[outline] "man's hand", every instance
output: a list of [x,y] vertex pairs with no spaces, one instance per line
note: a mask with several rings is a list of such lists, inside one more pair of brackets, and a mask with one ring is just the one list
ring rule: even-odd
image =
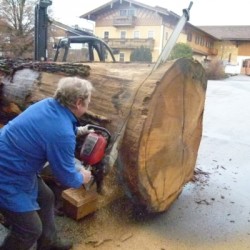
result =
[[86,184],[90,182],[90,180],[94,177],[91,175],[91,171],[87,170],[83,167],[78,171],[83,175],[84,183],[82,184]]
[[95,132],[93,131],[95,130],[87,128],[90,126],[88,125],[84,126],[81,126],[77,127],[77,136],[79,136],[87,134],[91,132]]

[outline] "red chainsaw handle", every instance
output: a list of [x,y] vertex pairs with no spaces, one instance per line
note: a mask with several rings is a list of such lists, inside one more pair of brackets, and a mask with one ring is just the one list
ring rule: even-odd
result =
[[107,138],[107,146],[109,143],[111,138],[111,134],[110,133],[106,128],[95,125],[90,125],[92,124],[88,125],[88,130],[93,129],[94,129],[95,132],[104,132],[106,134]]

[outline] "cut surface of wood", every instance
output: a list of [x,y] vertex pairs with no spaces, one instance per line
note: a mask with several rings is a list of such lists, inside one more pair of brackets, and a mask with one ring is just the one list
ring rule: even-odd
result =
[[[202,132],[202,119],[204,106],[206,86],[206,80],[205,73],[202,67],[199,63],[185,59],[178,60],[167,69],[162,67],[148,78],[137,95],[128,121],[121,151],[122,162],[121,171],[124,177],[124,182],[127,186],[128,195],[136,202],[152,212],[157,212],[166,210],[178,196],[182,190],[184,184],[192,178],[195,165]],[[156,73],[162,77],[155,82]]]

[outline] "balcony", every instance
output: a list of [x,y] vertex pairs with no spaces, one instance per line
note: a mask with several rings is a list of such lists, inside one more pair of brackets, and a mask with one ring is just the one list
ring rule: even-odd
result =
[[127,27],[125,26],[131,27],[135,26],[135,19],[137,19],[133,16],[119,16],[121,17],[117,17],[113,19],[113,26],[118,27]]
[[110,39],[110,37],[107,41],[105,38],[105,40],[111,48],[122,49],[134,49],[142,46],[151,50],[154,48],[154,39],[150,38],[146,39],[126,39]]
[[210,48],[209,50],[209,54],[212,55],[216,56],[217,54],[218,56],[218,49],[214,48]]

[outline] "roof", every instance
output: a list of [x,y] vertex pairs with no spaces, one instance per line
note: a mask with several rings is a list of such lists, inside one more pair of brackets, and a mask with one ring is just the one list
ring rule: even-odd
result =
[[[91,15],[96,15],[100,12],[101,12],[105,9],[112,8],[113,5],[117,3],[120,3],[120,0],[113,0],[95,9],[80,16],[80,18],[90,19],[92,20],[96,20],[92,17],[94,19],[91,19]],[[151,9],[151,10],[160,14],[166,15],[167,16],[171,14],[173,14],[168,10],[164,8],[158,7],[159,6],[153,7],[148,5],[132,0],[123,0],[123,2],[127,2],[130,4],[142,7],[147,9]]]
[[242,41],[246,40],[250,40],[250,26],[198,26],[198,28],[210,34],[218,39],[223,40],[242,40]]
[[103,44],[107,44],[101,39],[99,39],[99,38],[92,35],[83,35],[79,36],[72,36],[65,38],[61,39],[62,41],[65,40],[65,41],[68,40],[71,42],[69,43],[82,43],[86,42],[95,41],[99,42]]
[[[130,4],[145,8],[151,10],[164,16],[169,16],[173,17],[178,21],[181,17],[175,13],[165,8],[158,6],[153,7],[133,0],[122,0],[122,2],[127,2]],[[114,4],[120,4],[121,0],[113,0],[95,9],[80,16],[80,18],[90,19],[91,20],[95,21],[96,18],[101,12],[106,11],[114,6]],[[208,35],[214,38],[216,38],[214,36],[209,33],[206,32],[188,22],[187,21],[187,25],[189,25],[194,28],[202,31]]]
[[69,26],[60,22],[56,21],[57,20],[52,20],[52,24],[57,27],[64,30],[69,32],[75,35],[81,36],[82,35],[92,35],[90,31],[89,30],[85,30],[77,28],[78,29]]

